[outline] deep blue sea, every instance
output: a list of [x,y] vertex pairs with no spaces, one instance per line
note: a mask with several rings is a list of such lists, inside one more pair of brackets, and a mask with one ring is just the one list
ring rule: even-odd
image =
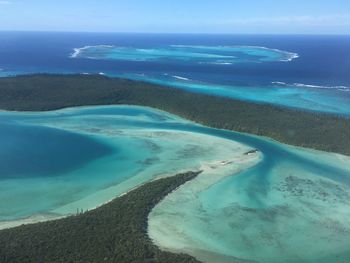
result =
[[44,72],[53,73],[78,73],[91,74],[96,73],[148,81],[191,91],[264,103],[271,103],[300,109],[350,115],[350,36],[262,35],[232,35],[130,34],[104,33],[63,33],[1,32],[0,37],[0,76]]

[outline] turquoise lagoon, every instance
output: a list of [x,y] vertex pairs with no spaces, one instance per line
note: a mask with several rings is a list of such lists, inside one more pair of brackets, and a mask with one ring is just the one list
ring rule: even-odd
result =
[[71,57],[76,58],[86,58],[100,60],[115,60],[138,61],[170,61],[168,60],[187,62],[191,61],[200,64],[217,64],[228,65],[236,63],[255,63],[279,61],[290,61],[298,57],[298,54],[291,52],[256,46],[215,46],[193,45],[170,45],[165,47],[147,48],[142,48],[128,47],[109,45],[98,45],[96,46],[87,46],[80,48],[75,48]]
[[157,83],[174,88],[212,95],[270,104],[319,112],[324,112],[350,116],[350,80],[348,72],[350,57],[350,36],[264,35],[229,35],[153,34],[119,34],[71,33],[68,38],[66,33],[33,32],[24,34],[20,32],[1,32],[0,37],[0,77],[24,74],[47,73],[70,74],[102,74]]
[[[350,116],[350,87],[342,85],[313,84],[315,81],[300,83],[301,78],[293,78],[282,81],[278,75],[271,79],[267,71],[257,82],[256,71],[274,66],[274,72],[278,72],[282,68],[291,66],[304,58],[297,53],[283,50],[258,46],[226,45],[178,45],[158,46],[139,48],[127,46],[103,45],[97,45],[75,48],[71,57],[77,61],[85,61],[99,63],[132,63],[136,69],[125,72],[119,67],[113,71],[109,70],[105,71],[101,65],[101,73],[113,77],[120,77],[135,80],[139,80],[188,91],[254,102],[271,104],[310,111],[323,112]],[[247,69],[250,80],[240,78],[240,74]],[[293,73],[300,71],[299,75],[311,69],[305,65],[306,69],[293,69]]]
[[[101,106],[75,108],[46,112],[0,112],[0,144],[6,146],[0,148],[0,227],[10,227],[19,224],[56,218],[98,206],[123,193],[143,183],[160,177],[173,175],[178,172],[190,170],[204,170],[200,176],[181,187],[156,206],[149,217],[149,236],[163,249],[188,253],[206,262],[290,262],[348,262],[350,258],[350,157],[289,146],[261,137],[204,127],[163,112],[149,108],[132,106]],[[252,148],[259,151],[247,154]]]
[[198,81],[194,79],[190,79],[184,76],[172,75],[165,74],[161,75],[145,74],[134,74],[126,73],[124,74],[112,74],[110,76],[130,79],[139,81],[143,81],[161,85],[165,87],[176,88],[191,92],[242,100],[245,101],[278,105],[284,107],[294,108],[308,111],[329,113],[348,116],[350,115],[350,87],[342,86],[325,86],[309,85],[298,83],[272,82],[268,85],[228,85],[218,84],[214,82],[208,82]]
[[168,114],[154,110],[131,106],[101,107],[76,108],[40,113],[0,112],[0,158],[0,190],[0,228],[23,223],[58,217],[84,210],[94,208],[143,183],[158,177],[172,175],[182,171],[199,170],[203,163],[224,159],[230,156],[242,155],[251,148],[239,144],[218,138],[176,128],[177,125],[190,125],[190,123]]

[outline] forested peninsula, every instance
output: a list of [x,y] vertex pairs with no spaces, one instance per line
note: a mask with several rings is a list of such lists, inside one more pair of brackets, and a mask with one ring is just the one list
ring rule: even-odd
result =
[[272,105],[255,103],[187,92],[173,88],[142,82],[96,75],[61,75],[38,74],[21,76],[0,78],[0,108],[5,110],[28,111],[45,111],[77,106],[127,104],[147,106],[166,111],[207,126],[265,136],[287,144],[350,155],[350,118],[336,115],[296,110]]
[[0,231],[0,263],[19,263],[76,262],[94,262],[98,263],[105,262],[127,262],[142,263],[146,262],[159,263],[192,263],[200,262],[190,256],[162,251],[152,243],[147,234],[147,223],[148,215],[152,208],[168,194],[183,184],[197,176],[199,172],[188,172],[171,177],[160,179],[146,184],[94,210],[62,219],[13,228]]

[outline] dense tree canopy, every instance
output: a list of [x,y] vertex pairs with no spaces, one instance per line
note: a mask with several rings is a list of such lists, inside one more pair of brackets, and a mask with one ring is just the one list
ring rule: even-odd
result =
[[0,263],[29,263],[78,262],[84,263],[91,262],[99,263],[103,262],[132,263],[156,262],[179,263],[194,263],[198,261],[192,257],[182,254],[176,254],[162,251],[154,245],[147,235],[147,222],[148,214],[155,205],[169,193],[181,185],[197,176],[196,172],[190,172],[154,181],[144,185],[124,195],[97,209],[63,219],[23,226],[0,231]]
[[0,108],[10,110],[30,110],[35,111],[52,110],[66,107],[86,105],[131,104],[148,106],[164,110],[208,126],[233,130],[266,136],[289,144],[350,155],[350,119],[344,117],[327,114],[300,111],[271,105],[261,104],[191,93],[172,88],[155,85],[142,82],[88,75],[47,75],[37,75],[0,78]]

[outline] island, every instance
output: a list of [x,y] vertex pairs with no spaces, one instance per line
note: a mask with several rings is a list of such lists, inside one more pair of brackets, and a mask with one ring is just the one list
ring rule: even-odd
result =
[[84,75],[80,74],[68,75],[36,74],[0,78],[0,109],[16,111],[46,111],[77,106],[126,104],[153,107],[210,127],[248,133],[267,137],[287,144],[320,150],[350,155],[350,118],[346,116],[339,116],[331,114],[304,111],[267,104],[263,104],[187,92],[174,88],[161,86],[144,82],[97,75]]

